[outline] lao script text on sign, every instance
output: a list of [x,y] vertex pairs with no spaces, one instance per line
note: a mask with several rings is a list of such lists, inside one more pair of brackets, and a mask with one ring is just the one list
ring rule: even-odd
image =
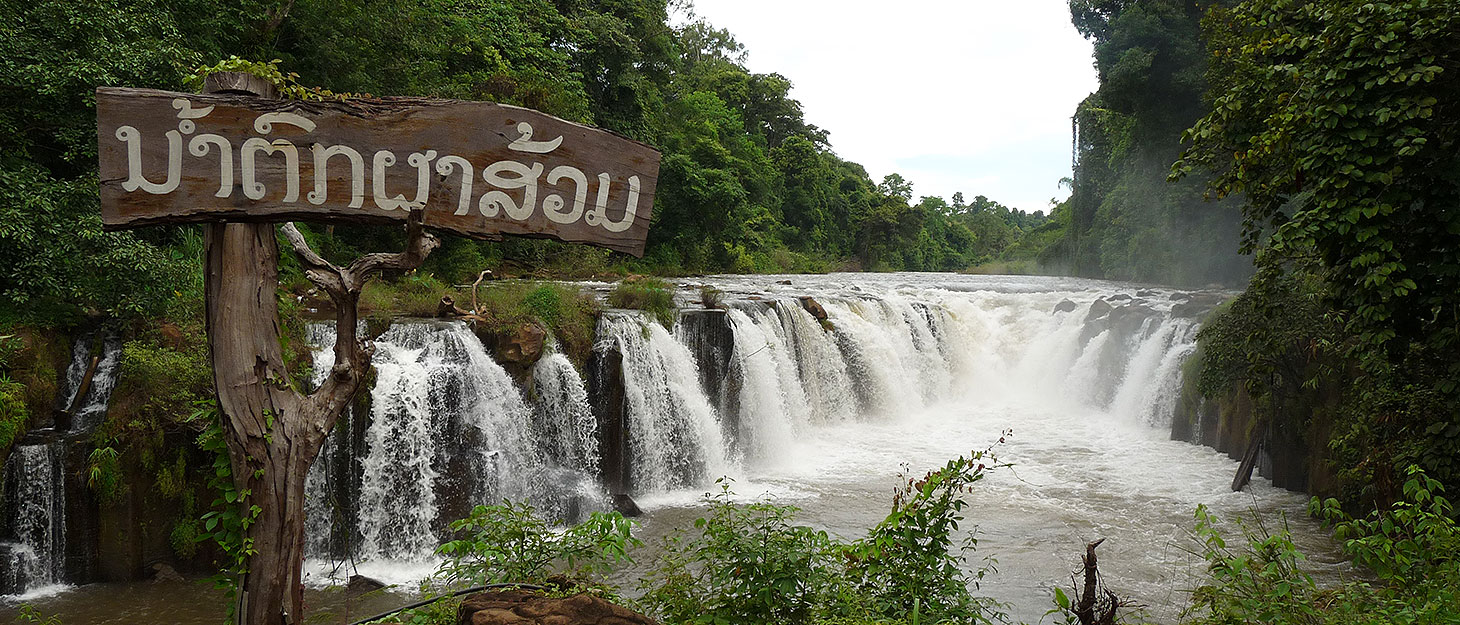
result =
[[490,238],[503,233],[584,242],[642,256],[661,155],[647,145],[530,110],[492,103],[407,98],[361,99],[332,102],[285,101],[244,96],[187,94],[143,89],[103,88],[97,90],[102,221],[111,229],[163,223],[306,220],[363,223],[404,221],[410,209],[423,208],[424,225],[471,237]]

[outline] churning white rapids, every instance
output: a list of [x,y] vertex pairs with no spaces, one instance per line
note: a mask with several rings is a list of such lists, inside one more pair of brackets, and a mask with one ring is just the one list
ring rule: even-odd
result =
[[[965,526],[976,526],[980,541],[970,568],[996,558],[997,568],[978,592],[1005,602],[1014,619],[1035,623],[1052,605],[1052,586],[1069,587],[1085,543],[1102,537],[1101,569],[1110,588],[1147,605],[1155,621],[1175,621],[1203,571],[1191,534],[1194,508],[1203,503],[1225,519],[1257,512],[1271,530],[1285,518],[1321,580],[1337,575],[1342,565],[1325,533],[1305,516],[1305,496],[1275,488],[1259,477],[1242,493],[1229,491],[1237,463],[1208,447],[1170,440],[1171,418],[1181,387],[1181,363],[1195,348],[1196,323],[1170,314],[1184,294],[1164,288],[1079,279],[931,274],[721,277],[702,281],[725,291],[736,333],[734,367],[774,370],[769,376],[744,372],[739,394],[740,433],[728,426],[736,493],[799,506],[802,521],[850,539],[859,537],[888,513],[893,489],[904,466],[919,474],[996,441],[1005,429],[1014,432],[994,453],[1013,467],[996,470],[975,487]],[[640,494],[645,536],[688,525],[700,510],[696,499],[709,489],[702,487]],[[800,295],[811,295],[826,309],[831,332],[824,332],[796,304]],[[1137,314],[1113,319],[1096,300],[1132,307]],[[747,427],[775,433],[774,438],[743,433]]]

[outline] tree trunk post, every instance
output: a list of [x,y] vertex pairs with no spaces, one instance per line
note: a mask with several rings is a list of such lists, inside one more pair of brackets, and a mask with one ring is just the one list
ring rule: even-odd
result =
[[[292,223],[282,227],[310,280],[329,293],[337,308],[336,364],[318,390],[305,397],[291,382],[283,356],[277,298],[278,244],[273,223],[217,223],[205,225],[206,285],[206,316],[216,391],[234,480],[246,518],[257,514],[244,533],[251,545],[237,606],[237,622],[246,625],[291,625],[302,622],[305,478],[330,429],[357,393],[369,367],[371,346],[357,338],[358,297],[368,276],[383,269],[410,269],[418,266],[439,242],[421,227],[420,210],[409,216],[407,250],[399,254],[369,254],[340,269],[315,254]],[[247,74],[222,73],[209,76],[204,91],[242,93],[273,98],[273,85]]]

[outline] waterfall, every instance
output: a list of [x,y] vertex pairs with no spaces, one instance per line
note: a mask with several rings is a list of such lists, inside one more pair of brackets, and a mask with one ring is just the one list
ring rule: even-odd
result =
[[770,310],[779,324],[778,336],[782,337],[781,344],[795,362],[797,375],[814,421],[821,424],[842,422],[854,418],[856,411],[856,398],[846,364],[839,351],[835,333],[825,328],[797,303],[780,300],[775,302]]
[[730,310],[728,314],[734,331],[734,348],[732,354],[732,374],[741,376],[738,406],[741,413],[736,421],[738,428],[736,436],[740,453],[749,459],[766,462],[785,454],[787,445],[793,441],[797,431],[805,427],[810,419],[811,410],[801,382],[796,362],[782,333],[780,323],[764,310],[748,314],[741,310]]
[[[597,422],[591,408],[583,379],[568,357],[554,350],[543,355],[534,366],[536,435],[542,442],[548,460],[559,472],[562,486],[597,504],[602,501],[603,495],[595,480],[600,470]],[[581,515],[565,509],[562,519],[571,520]]]
[[1050,411],[1092,413],[1153,427],[1167,427],[1180,381],[1181,362],[1194,350],[1196,325],[1190,320],[1170,317],[1170,302],[1112,293],[921,289],[904,286],[882,290],[840,286],[822,289],[814,295],[828,314],[830,329],[823,328],[791,298],[731,302],[729,317],[733,330],[733,363],[727,388],[739,389],[731,430],[737,449],[752,469],[775,463],[792,441],[853,416],[862,420],[884,420],[923,411],[941,403],[956,401],[984,406],[1021,405]]
[[[635,311],[608,310],[600,315],[586,383],[572,362],[552,346],[518,381],[496,363],[467,324],[455,322],[399,321],[376,341],[374,381],[367,400],[340,420],[307,478],[309,554],[313,558],[351,556],[382,562],[429,562],[435,546],[447,537],[446,524],[477,504],[527,499],[549,518],[569,521],[606,504],[605,488],[668,503],[724,474],[765,475],[801,452],[800,443],[832,434],[830,429],[872,426],[917,414],[948,415],[947,404],[997,410],[1002,406],[1158,427],[1168,421],[1184,358],[1194,349],[1196,323],[1172,317],[1168,300],[1123,298],[1105,285],[1086,290],[1009,290],[850,286],[832,283],[810,291],[827,318],[820,322],[796,294],[768,293],[757,285],[754,296],[730,297],[726,310],[685,310],[673,332]],[[334,327],[322,323],[309,329],[317,384],[333,362]]]
[[16,445],[4,465],[5,509],[8,526],[4,540],[0,542],[0,594],[28,593],[64,582],[65,556],[65,494],[62,462],[63,442]]
[[611,311],[600,315],[595,351],[613,349],[622,355],[622,380],[626,417],[627,441],[632,489],[637,492],[659,491],[698,485],[728,472],[726,444],[719,417],[699,382],[697,366],[688,349],[660,325],[635,313]]
[[[122,348],[120,337],[111,333],[105,333],[100,340],[100,352],[94,354],[93,350],[98,342],[96,334],[85,334],[75,340],[71,361],[67,367],[60,391],[58,407],[63,411],[70,411],[74,406],[75,412],[71,416],[70,430],[83,433],[88,432],[101,423],[104,418],[113,388],[117,379]],[[84,390],[85,397],[76,397]],[[97,365],[92,369],[93,356]],[[90,379],[86,377],[88,372],[92,373]]]
[[[338,457],[342,448],[348,448],[347,432],[354,417],[352,406],[338,421],[327,437],[306,478],[305,520],[306,556],[325,559],[336,551],[347,552],[353,528],[346,519],[349,502],[340,496],[342,492],[337,483],[341,478]],[[316,389],[323,383],[334,363],[334,351],[337,335],[333,324],[315,323],[307,326],[305,340],[313,349],[311,389]]]
[[[492,360],[479,339],[461,322],[398,322],[375,341],[375,380],[369,396],[370,413],[343,416],[312,468],[306,484],[310,557],[323,558],[347,550],[364,560],[422,562],[430,559],[436,546],[447,537],[446,524],[469,513],[474,505],[527,500],[547,519],[569,519],[601,498],[594,484],[597,459],[593,427],[582,382],[565,357],[550,353],[537,365],[539,408],[531,407],[506,370]],[[317,378],[329,370],[335,334],[328,325],[311,327]],[[341,499],[355,501],[350,510],[338,510]],[[356,548],[345,549],[340,533]]]

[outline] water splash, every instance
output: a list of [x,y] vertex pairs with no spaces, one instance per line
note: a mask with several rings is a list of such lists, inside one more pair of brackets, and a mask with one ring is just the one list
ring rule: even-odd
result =
[[19,445],[12,449],[4,467],[5,505],[8,521],[7,540],[0,542],[0,594],[29,594],[64,582],[66,543],[65,492],[63,478],[63,442]]
[[635,313],[611,311],[600,316],[595,350],[616,349],[623,355],[622,378],[626,405],[631,478],[635,492],[653,492],[699,485],[730,472],[726,443],[719,417],[699,383],[696,363],[687,348],[661,326]]

